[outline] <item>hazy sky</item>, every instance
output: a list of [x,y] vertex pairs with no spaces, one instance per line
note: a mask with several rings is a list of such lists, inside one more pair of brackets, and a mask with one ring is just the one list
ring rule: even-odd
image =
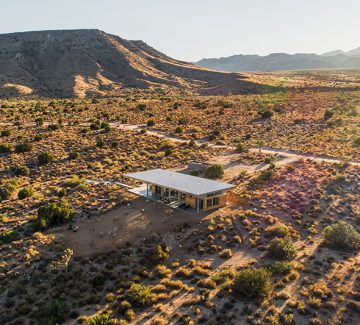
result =
[[129,39],[140,39],[159,50],[178,59],[193,61],[206,57],[217,57],[238,54],[267,54],[273,52],[286,52],[290,53],[303,52],[319,53],[340,48],[346,51],[360,46],[360,0],[354,0],[0,0],[0,33],[35,30],[58,29],[95,28]]

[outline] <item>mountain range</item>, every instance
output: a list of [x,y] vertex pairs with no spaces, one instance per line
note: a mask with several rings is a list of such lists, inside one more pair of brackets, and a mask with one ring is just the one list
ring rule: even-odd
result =
[[359,48],[346,52],[339,50],[325,53],[321,55],[301,53],[296,54],[274,53],[265,56],[253,55],[235,55],[227,57],[217,58],[209,58],[203,59],[195,63],[198,66],[219,71],[232,72],[267,71],[296,70],[323,69],[349,69],[360,68],[360,46]]
[[166,89],[171,89],[202,94],[226,94],[230,92],[237,93],[255,90],[259,86],[247,81],[245,76],[238,74],[230,74],[207,70],[190,63],[173,59],[151,47],[142,41],[131,41],[94,29],[88,30],[57,30],[0,34],[0,97],[34,96],[41,97],[85,97],[116,96],[135,89],[162,91]]

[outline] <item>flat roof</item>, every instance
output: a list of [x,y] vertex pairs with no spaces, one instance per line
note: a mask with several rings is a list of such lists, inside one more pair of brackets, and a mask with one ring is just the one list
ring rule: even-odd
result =
[[234,188],[235,186],[231,184],[227,183],[220,182],[199,177],[189,175],[177,172],[160,169],[153,169],[134,173],[126,174],[123,176],[146,183],[150,183],[196,196],[200,196],[220,191],[227,190]]

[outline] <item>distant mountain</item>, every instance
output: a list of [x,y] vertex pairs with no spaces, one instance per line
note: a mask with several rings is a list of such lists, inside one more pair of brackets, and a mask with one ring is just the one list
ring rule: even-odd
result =
[[341,50],[337,50],[328,52],[322,54],[322,56],[329,56],[342,55],[346,55],[346,52],[345,52]]
[[147,89],[174,88],[206,94],[211,94],[248,91],[258,86],[247,81],[240,74],[228,74],[207,70],[186,62],[175,60],[158,51],[141,41],[131,41],[97,30],[61,30],[15,33],[0,35],[0,97],[24,96],[69,97],[105,96],[119,95],[128,90],[134,88]]
[[236,55],[228,57],[203,59],[195,63],[197,65],[205,68],[228,72],[264,71],[298,70],[317,69],[333,69],[356,68],[360,68],[360,48],[348,52],[344,52],[340,50],[324,53],[323,55],[311,54],[304,54],[300,53],[291,55],[283,53],[273,53],[267,56],[251,55]]

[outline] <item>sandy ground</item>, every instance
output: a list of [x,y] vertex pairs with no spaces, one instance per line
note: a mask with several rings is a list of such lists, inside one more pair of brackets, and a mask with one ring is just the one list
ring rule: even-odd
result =
[[80,256],[84,256],[106,251],[118,247],[125,245],[127,243],[136,244],[146,238],[156,235],[165,239],[168,232],[172,232],[176,226],[185,223],[196,223],[204,217],[204,213],[197,215],[193,215],[179,209],[173,209],[155,202],[146,200],[145,198],[138,197],[131,201],[131,206],[122,206],[104,215],[81,220],[74,222],[73,225],[79,227],[78,233],[67,229],[67,225],[52,229],[51,233],[55,234],[58,239],[63,239],[66,246],[74,249],[74,254]]

